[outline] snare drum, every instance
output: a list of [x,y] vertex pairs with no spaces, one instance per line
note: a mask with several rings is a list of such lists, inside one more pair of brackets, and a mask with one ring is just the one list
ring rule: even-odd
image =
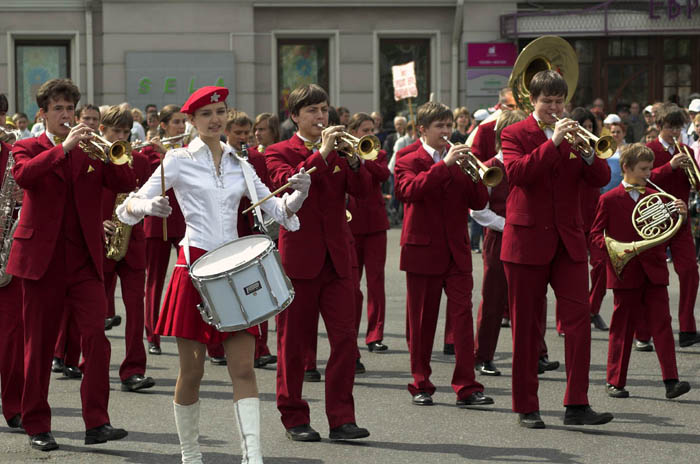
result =
[[279,255],[271,239],[262,235],[243,237],[223,245],[203,255],[192,264],[189,274],[195,287],[202,297],[202,303],[197,306],[205,322],[213,326],[219,331],[226,332],[242,330],[258,324],[274,316],[284,310],[293,300],[294,292],[291,282],[284,272]]

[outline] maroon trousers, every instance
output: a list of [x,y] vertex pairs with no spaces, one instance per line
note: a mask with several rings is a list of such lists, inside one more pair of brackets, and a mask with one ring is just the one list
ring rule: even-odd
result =
[[80,335],[77,323],[74,318],[73,312],[69,311],[64,311],[59,330],[54,350],[54,357],[63,360],[65,365],[74,367],[79,365],[81,351],[80,348]]
[[413,381],[407,388],[413,396],[420,392],[425,392],[432,395],[436,390],[430,379],[431,370],[430,363],[438,317],[441,296],[443,287],[453,310],[453,325],[455,333],[460,335],[455,338],[455,366],[451,383],[458,399],[462,399],[477,391],[483,391],[483,386],[475,380],[474,359],[473,328],[471,294],[473,283],[471,273],[461,271],[452,260],[447,271],[442,275],[425,275],[406,272],[407,294],[407,310],[410,327],[410,337],[409,346],[411,370]]
[[112,270],[104,272],[104,280],[107,302],[107,313],[109,318],[115,315],[115,294],[117,275],[121,283],[121,289],[126,315],[125,340],[126,349],[125,357],[120,366],[119,373],[120,379],[123,381],[134,375],[143,375],[146,370],[146,353],[143,342],[144,324],[144,295],[145,269],[132,269],[125,260],[121,260],[114,265]]
[[352,275],[342,279],[336,272],[328,254],[323,268],[317,277],[312,279],[292,279],[296,295],[291,305],[277,317],[278,352],[277,375],[277,405],[284,427],[288,428],[310,423],[309,405],[302,397],[305,361],[317,336],[317,323],[319,313],[323,318],[328,334],[331,351],[326,370],[325,388],[326,414],[331,428],[355,421],[354,402],[352,394],[357,350],[353,291],[354,285]]
[[179,243],[183,237],[170,237],[166,242],[161,238],[155,237],[146,239],[146,278],[145,301],[145,327],[148,342],[160,345],[160,336],[154,333],[154,329],[157,323],[160,311],[161,300],[165,279],[167,273],[170,255],[172,247],[179,249]]
[[[369,234],[354,234],[359,271],[359,282],[362,278],[363,266],[366,271],[367,299],[367,328],[365,343],[379,342],[383,340],[386,304],[385,293],[385,270],[387,246],[387,231],[382,231]],[[362,311],[362,298],[355,302],[359,306],[360,320]],[[358,333],[359,331],[359,321],[358,319]]]
[[499,337],[502,315],[508,312],[508,299],[506,278],[503,263],[500,259],[502,232],[486,229],[483,241],[483,266],[482,297],[477,316],[477,326],[475,340],[475,364],[493,360]]
[[592,246],[590,239],[588,242],[589,248],[591,269],[590,270],[590,281],[589,302],[590,314],[593,315],[599,314],[602,302],[606,293],[606,261],[608,257],[600,252],[596,247]]
[[3,415],[8,421],[21,412],[21,403],[24,384],[23,359],[23,347],[22,298],[22,284],[19,278],[13,277],[7,286],[0,288],[0,370],[1,398]]
[[678,379],[674,341],[671,325],[671,320],[667,287],[648,283],[641,288],[629,289],[614,289],[614,311],[611,319],[607,371],[607,382],[619,388],[626,386],[628,367],[635,328],[642,315],[653,338],[657,355],[661,368],[663,380]]
[[55,345],[59,325],[65,311],[72,313],[79,330],[84,363],[80,366],[84,374],[81,385],[82,412],[86,430],[111,422],[108,417],[110,344],[105,335],[104,322],[106,315],[106,300],[103,282],[99,280],[85,248],[65,247],[65,238],[59,237],[54,255],[44,276],[38,280],[22,280],[24,335],[24,378],[32,380],[24,384],[22,399],[22,423],[28,435],[50,432],[51,428],[51,411],[48,401],[51,359]]
[[563,405],[588,405],[587,395],[589,379],[591,332],[588,299],[588,275],[587,262],[573,262],[561,241],[552,262],[545,265],[528,265],[505,262],[504,266],[508,285],[508,296],[511,315],[513,346],[513,362],[512,383],[513,411],[520,413],[539,412],[538,391],[538,359],[540,355],[542,301],[546,298],[547,284],[551,285],[557,298],[560,322],[565,333],[565,360],[567,384]]

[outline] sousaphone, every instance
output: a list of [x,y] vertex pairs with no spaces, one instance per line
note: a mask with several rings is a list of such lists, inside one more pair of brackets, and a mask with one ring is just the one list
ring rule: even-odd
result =
[[540,71],[553,69],[563,76],[568,86],[568,93],[565,101],[569,102],[575,93],[579,73],[578,58],[575,51],[567,41],[557,36],[543,36],[536,39],[526,46],[518,56],[510,77],[508,85],[512,90],[517,106],[530,114],[534,110],[530,99],[529,84],[533,76]]

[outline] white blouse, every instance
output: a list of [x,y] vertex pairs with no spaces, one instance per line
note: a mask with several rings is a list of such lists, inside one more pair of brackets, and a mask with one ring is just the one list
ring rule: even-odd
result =
[[[176,197],[186,222],[186,235],[189,245],[208,251],[213,249],[238,237],[237,228],[238,211],[240,199],[244,196],[250,198],[243,174],[243,168],[232,147],[222,142],[223,153],[220,165],[220,173],[217,174],[210,149],[200,138],[196,138],[185,148],[179,148],[168,151],[163,162],[165,177],[165,190],[173,188]],[[145,184],[136,192],[132,192],[117,210],[118,218],[126,224],[137,224],[143,217],[127,212],[126,205],[130,198],[151,198],[161,195],[161,169],[159,166]],[[287,216],[286,195],[282,198],[274,197],[262,204],[261,208],[289,231],[299,230],[300,224],[297,215]],[[269,194],[269,190],[256,174],[254,169],[246,162],[246,169],[250,169],[258,199],[261,199]]]

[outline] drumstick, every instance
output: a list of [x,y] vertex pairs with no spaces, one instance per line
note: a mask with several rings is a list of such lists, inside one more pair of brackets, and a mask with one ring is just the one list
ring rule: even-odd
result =
[[[161,179],[161,194],[164,198],[166,194],[165,187],[165,179],[163,165],[163,160],[164,156],[162,153],[160,156]],[[167,217],[162,218],[163,232],[163,241],[168,241],[167,228]]]
[[[242,212],[242,214],[246,214],[266,201],[287,189],[291,186],[289,182],[272,192],[264,198],[260,200],[256,203],[252,205]],[[313,173],[316,169],[315,165],[305,173],[309,174]]]

